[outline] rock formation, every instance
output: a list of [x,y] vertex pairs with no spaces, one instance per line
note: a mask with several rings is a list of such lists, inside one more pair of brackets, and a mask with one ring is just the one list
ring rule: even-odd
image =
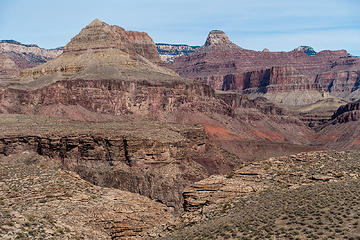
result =
[[327,121],[324,125],[320,126],[320,130],[315,134],[314,141],[315,141],[331,149],[360,149],[360,123],[359,125],[360,117],[360,100],[355,102],[351,102],[345,105],[339,107],[337,111],[331,116],[331,120]]
[[36,152],[42,156],[59,160],[66,169],[76,172],[83,178],[97,185],[116,188],[140,194],[159,201],[180,212],[182,204],[181,192],[184,187],[195,180],[199,180],[207,176],[211,169],[206,169],[189,156],[194,155],[203,156],[208,143],[202,126],[186,126],[171,124],[147,122],[123,121],[103,123],[88,123],[74,122],[52,118],[1,114],[0,118],[2,133],[0,137],[0,157],[21,153],[25,151]]
[[162,204],[140,195],[116,189],[96,186],[80,178],[78,174],[63,169],[62,163],[58,160],[39,155],[31,151],[26,151],[10,156],[2,156],[0,164],[1,182],[0,192],[1,194],[0,235],[2,239],[28,238],[35,239],[53,238],[58,239],[126,239],[149,238],[154,228],[158,228],[162,225],[172,221],[172,210]]
[[[96,19],[86,27],[65,46],[64,53],[57,58],[33,69],[23,70],[21,78],[6,85],[0,90],[1,105],[0,112],[8,113],[54,114],[49,107],[70,110],[70,106],[76,109],[84,108],[88,111],[104,114],[127,116],[164,121],[169,121],[194,124],[195,123],[214,126],[223,127],[227,118],[234,119],[233,131],[238,132],[240,138],[251,140],[261,140],[268,139],[265,133],[267,128],[255,129],[257,127],[245,128],[241,127],[245,132],[240,131],[239,126],[244,125],[247,118],[258,120],[262,119],[261,115],[267,114],[256,109],[250,114],[238,114],[240,106],[231,106],[232,102],[224,103],[225,99],[218,97],[210,87],[194,81],[178,77],[173,71],[158,65],[159,56],[151,39],[144,33],[129,32],[117,26],[111,26]],[[203,48],[213,47],[217,48],[224,43],[229,44],[222,32],[216,31],[209,36],[208,45]],[[281,132],[278,141],[286,140],[277,121],[270,120],[266,125]],[[295,123],[295,128],[306,128],[302,123],[293,120],[286,122],[291,124]],[[295,137],[293,143],[304,143],[303,141]],[[213,121],[215,113],[221,115]],[[140,41],[135,39],[146,39],[146,41]],[[283,81],[278,73],[279,81]],[[193,118],[194,114],[201,116]],[[264,132],[258,134],[259,130]],[[270,118],[274,117],[270,114]]]
[[135,58],[139,55],[149,60],[154,63],[160,63],[160,59],[156,49],[155,44],[147,34],[142,32],[126,31],[122,28],[117,26],[111,26],[97,19],[95,19],[68,43],[64,48],[65,53],[77,52],[93,50],[95,51],[105,49],[117,49],[129,54],[130,58]]
[[223,31],[219,30],[212,30],[208,35],[208,36],[204,45],[204,47],[217,48],[222,48],[222,49],[226,48],[231,49],[231,48],[235,48],[239,49],[239,47],[234,44],[229,40],[227,36]]
[[[312,102],[318,101],[323,90],[328,92],[332,95],[349,99],[356,99],[360,96],[356,91],[358,88],[358,71],[360,67],[358,63],[358,58],[351,56],[344,50],[334,51],[323,51],[316,53],[311,47],[303,46],[289,52],[273,52],[265,51],[259,52],[243,49],[232,43],[222,31],[215,30],[210,32],[204,45],[188,56],[181,56],[176,58],[173,64],[168,66],[175,70],[181,76],[191,78],[204,83],[215,89],[235,90],[241,91],[248,87],[256,86],[261,94],[264,89],[274,89],[273,93],[266,96],[273,100],[288,102],[281,92],[290,92],[307,90],[307,96],[314,95]],[[286,84],[293,86],[287,89],[282,86],[281,82],[267,85],[263,75],[270,71],[274,66],[280,72],[286,72]],[[304,75],[303,79],[307,78],[306,84],[299,84],[299,75]],[[292,98],[297,98],[299,94],[295,94]],[[266,83],[260,87],[259,82]],[[294,69],[289,72],[289,68]],[[294,103],[293,99],[290,104]]]
[[[95,19],[91,24],[86,27],[65,46],[64,51],[59,57],[35,68],[24,70],[18,79],[2,84],[0,90],[0,112],[56,116],[86,121],[113,120],[154,120],[162,122],[174,122],[182,124],[200,124],[204,130],[196,138],[206,140],[187,147],[178,141],[165,150],[160,142],[134,140],[148,155],[137,156],[139,167],[125,165],[114,172],[98,167],[94,170],[93,164],[108,166],[112,164],[118,167],[111,159],[115,158],[109,150],[113,140],[116,147],[123,149],[125,138],[127,146],[132,147],[132,141],[120,134],[116,140],[87,136],[61,136],[54,139],[33,138],[29,135],[22,138],[25,143],[42,152],[53,152],[55,157],[61,157],[66,167],[78,172],[82,177],[97,184],[119,188],[139,193],[181,210],[181,198],[179,194],[186,184],[212,174],[228,172],[240,162],[258,159],[287,152],[292,153],[314,149],[308,139],[313,133],[306,125],[295,117],[284,114],[281,109],[271,104],[265,99],[250,100],[238,93],[228,94],[217,93],[208,86],[192,80],[181,78],[171,70],[163,67],[153,41],[144,33],[130,32],[116,26],[112,26]],[[187,152],[187,159],[191,159],[190,163],[176,165],[184,156],[171,154],[181,145]],[[154,158],[164,161],[169,154],[174,159],[164,165],[160,164],[150,164]],[[171,178],[164,177],[166,170],[174,173]],[[161,191],[173,188],[167,196]],[[95,155],[99,162],[87,158]],[[78,159],[79,165],[69,159]],[[106,171],[108,176],[119,181],[104,177]],[[126,160],[125,150],[121,161]],[[170,187],[167,183],[179,182]],[[132,152],[128,150],[128,156],[132,157]],[[66,142],[57,143],[59,138]],[[161,187],[153,184],[162,182]],[[16,142],[23,141],[18,138],[14,138]],[[201,153],[195,149],[203,149]],[[7,146],[11,144],[4,140]],[[158,148],[155,153],[149,153]]]
[[[215,206],[209,207],[211,205],[224,203],[238,196],[251,194],[277,188],[296,188],[303,184],[310,184],[319,181],[334,181],[346,178],[348,179],[355,178],[359,174],[351,168],[359,164],[356,162],[357,152],[350,152],[321,151],[317,152],[302,153],[286,156],[274,157],[254,163],[248,163],[244,164],[229,174],[224,176],[212,176],[196,183],[184,190],[184,207],[187,212],[195,212],[203,208],[202,214]],[[343,163],[342,167],[333,163],[337,161],[344,161],[349,158],[349,163]]]
[[[301,235],[307,238],[314,238],[314,236],[321,236],[325,238],[339,238],[356,236],[358,231],[358,224],[352,224],[357,217],[351,214],[351,210],[354,206],[359,207],[358,201],[353,199],[359,194],[359,161],[360,153],[356,151],[319,151],[278,157],[242,165],[229,174],[213,176],[198,182],[185,189],[184,194],[186,211],[174,226],[170,226],[173,231],[163,231],[160,239],[209,238],[257,238],[261,239],[288,238]],[[343,232],[331,229],[335,221],[338,229],[348,229]],[[350,216],[341,214],[344,210],[349,212]],[[316,228],[321,230],[311,231]]]
[[356,121],[360,119],[360,100],[357,100],[359,101],[349,103],[338,108],[338,109],[333,115],[331,118],[333,119],[331,120],[336,120],[337,123],[343,123],[351,121]]
[[360,85],[360,59],[348,56],[334,61],[330,69],[317,75],[315,82],[321,85],[331,94],[339,97],[346,98],[353,101],[359,99],[360,93],[359,89]]

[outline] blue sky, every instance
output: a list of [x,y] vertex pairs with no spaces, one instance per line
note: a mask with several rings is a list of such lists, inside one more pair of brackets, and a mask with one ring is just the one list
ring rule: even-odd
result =
[[202,45],[205,41],[208,32],[213,29],[224,30],[232,41],[243,48],[258,50],[268,48],[272,51],[289,51],[300,45],[310,45],[317,51],[325,49],[345,49],[354,55],[360,56],[360,0],[220,0],[183,0],[179,1],[167,0],[104,0],[100,1],[86,0],[1,0],[0,11],[0,39],[12,39],[25,43],[33,43],[46,48],[53,48],[64,45],[85,26],[96,17],[112,25],[118,25],[126,29],[147,32],[156,42],[175,43],[181,43],[193,45]]

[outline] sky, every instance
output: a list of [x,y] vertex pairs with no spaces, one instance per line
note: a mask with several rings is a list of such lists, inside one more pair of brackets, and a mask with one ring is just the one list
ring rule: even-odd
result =
[[289,51],[301,45],[312,46],[316,51],[344,49],[353,55],[360,56],[360,0],[221,0],[109,0],[14,0],[0,0],[0,40],[11,39],[27,44],[36,44],[44,48],[54,48],[65,45],[84,27],[97,17],[111,25],[117,25],[129,30],[146,32],[158,43],[170,43],[194,45],[203,45],[209,31],[216,29],[223,30],[232,42],[246,49],[259,50],[267,48],[273,51]]

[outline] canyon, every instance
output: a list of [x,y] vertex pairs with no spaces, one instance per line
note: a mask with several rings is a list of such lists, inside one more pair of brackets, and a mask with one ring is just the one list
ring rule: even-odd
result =
[[[356,164],[360,147],[359,103],[357,99],[358,75],[358,59],[349,55],[344,51],[325,51],[317,53],[310,47],[302,46],[290,52],[257,52],[241,48],[230,41],[224,32],[219,30],[211,31],[203,47],[179,45],[156,44],[147,33],[131,31],[95,19],[70,40],[63,49],[45,51],[34,46],[21,46],[20,55],[29,49],[43,58],[43,64],[27,66],[8,61],[5,54],[0,54],[4,59],[1,72],[8,74],[0,82],[0,170],[1,190],[0,205],[6,207],[6,213],[0,216],[0,233],[8,238],[19,236],[40,238],[49,235],[71,238],[96,236],[100,239],[152,239],[156,238],[175,239],[190,227],[218,216],[219,212],[230,213],[244,197],[255,197],[265,191],[274,192],[300,188],[305,184],[315,188],[318,181],[346,184],[358,176]],[[77,200],[85,204],[78,211],[70,212]],[[49,221],[49,211],[55,204],[61,205]],[[13,173],[19,171],[21,182],[15,187]],[[22,200],[18,208],[12,204],[15,198]],[[27,192],[34,184],[31,179],[36,179],[36,187],[33,191]],[[11,46],[7,46],[6,52],[16,52]],[[339,169],[337,164],[340,160],[346,167]],[[55,189],[48,185],[49,181],[54,182]],[[73,227],[72,215],[78,221]],[[28,194],[21,196],[14,189]],[[67,179],[64,184],[57,185],[62,179]]]

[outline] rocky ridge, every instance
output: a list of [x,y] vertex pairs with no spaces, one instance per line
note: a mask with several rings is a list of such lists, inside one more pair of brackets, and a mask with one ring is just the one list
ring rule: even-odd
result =
[[[182,76],[191,78],[204,83],[216,89],[222,89],[224,84],[224,89],[230,89],[239,91],[243,91],[245,76],[252,76],[250,86],[255,85],[263,80],[263,73],[274,67],[281,69],[280,72],[287,72],[287,76],[289,80],[296,80],[299,74],[305,76],[308,80],[308,85],[292,83],[297,86],[286,90],[287,92],[302,91],[310,86],[318,86],[313,90],[307,90],[309,96],[314,95],[312,102],[320,100],[319,95],[323,90],[328,92],[334,96],[346,98],[352,100],[358,98],[357,90],[358,88],[358,76],[357,72],[359,68],[358,59],[350,55],[345,50],[333,51],[322,51],[316,54],[307,47],[301,47],[289,52],[258,52],[241,48],[230,42],[224,33],[219,34],[215,30],[216,34],[210,32],[204,45],[188,56],[182,56],[175,59],[174,64],[168,65]],[[275,95],[272,100],[287,102],[280,84],[275,84],[268,86],[266,84],[259,87],[257,91],[261,93],[265,88],[273,88],[274,92],[264,97],[271,97],[271,95]],[[294,69],[293,75],[288,71],[289,67]],[[238,81],[237,85],[228,82],[234,82],[234,78]],[[296,93],[293,99],[300,96]],[[290,104],[295,103],[292,100]]]

